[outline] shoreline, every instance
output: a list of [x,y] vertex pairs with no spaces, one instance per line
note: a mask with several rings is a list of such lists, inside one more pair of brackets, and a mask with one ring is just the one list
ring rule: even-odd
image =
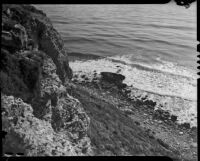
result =
[[[190,128],[190,124],[185,124],[179,127],[177,123],[177,116],[172,116],[167,112],[160,109],[155,109],[156,102],[147,99],[145,95],[136,100],[129,97],[131,90],[127,89],[130,79],[136,81],[140,86],[146,88],[151,86],[151,80],[156,82],[152,85],[155,89],[159,75],[154,75],[157,79],[151,79],[148,74],[153,73],[142,73],[136,70],[130,72],[120,73],[118,67],[112,65],[112,62],[106,64],[102,61],[98,64],[87,64],[85,69],[79,64],[70,67],[71,63],[68,59],[83,61],[97,59],[101,57],[89,54],[84,56],[79,53],[73,53],[69,54],[69,59],[62,39],[58,32],[54,29],[46,14],[30,5],[8,5],[3,5],[2,41],[3,45],[1,49],[2,53],[1,89],[2,113],[2,130],[5,135],[3,139],[3,154],[5,157],[22,155],[27,156],[168,156],[174,160],[189,161],[197,160],[197,128]],[[184,85],[182,91],[193,86],[172,80],[172,83],[180,83],[179,86]],[[114,70],[102,71],[97,70],[100,64],[100,69],[107,67],[113,67]],[[162,78],[158,83],[169,81],[160,75]],[[129,82],[124,83],[125,78],[129,78]],[[168,91],[168,87],[163,89]],[[192,90],[187,93],[191,94]],[[83,71],[79,70],[80,67]]]
[[[123,89],[126,94],[128,90],[128,94],[125,96],[133,100],[154,102],[156,105],[154,109],[160,109],[161,111],[165,111],[169,113],[170,115],[174,115],[178,117],[178,121],[180,125],[189,124],[190,127],[197,127],[197,118],[195,110],[196,104],[197,101],[185,98],[186,97],[177,96],[176,94],[170,95],[172,94],[162,94],[158,92],[149,91],[148,89],[141,89],[140,87],[134,86],[134,84],[127,83],[124,79],[123,83],[127,86]],[[73,57],[73,53],[70,53],[69,62],[74,72],[74,76],[73,76],[72,80],[78,81],[89,82],[93,82],[93,79],[100,79],[101,75],[100,72],[107,71],[124,75],[126,79],[127,79],[128,75],[125,75],[117,70],[120,65],[121,64],[114,64],[115,67],[116,65],[116,70],[114,69],[110,69],[110,66],[102,64],[105,57],[98,56],[90,54],[85,54],[79,53]],[[94,71],[88,67],[93,64],[96,65],[95,66]],[[94,63],[93,61],[94,61],[100,64],[94,64]],[[88,78],[85,80],[84,76]],[[177,107],[180,111],[177,111]],[[189,112],[189,114],[185,115],[185,114]],[[93,63],[90,64],[90,62],[93,62]]]
[[[170,148],[176,151],[179,151],[184,158],[186,157],[193,158],[197,158],[197,127],[190,127],[189,123],[177,124],[177,116],[171,115],[167,112],[163,110],[155,110],[155,102],[151,101],[139,100],[133,100],[127,97],[127,94],[131,91],[123,91],[123,88],[121,89],[112,84],[107,83],[102,83],[100,78],[95,78],[89,82],[87,76],[84,72],[82,81],[77,80],[75,74],[72,80],[72,84],[74,84],[78,90],[89,91],[91,95],[96,95],[98,100],[103,100],[114,105],[118,109],[123,112],[126,116],[130,118],[140,127],[145,131],[148,131],[148,135],[156,139],[162,146]],[[75,90],[73,95],[77,97]],[[85,110],[87,114],[87,109],[85,109]],[[82,103],[84,104],[84,99]],[[168,118],[167,120],[166,115]],[[90,96],[93,97],[95,96]]]

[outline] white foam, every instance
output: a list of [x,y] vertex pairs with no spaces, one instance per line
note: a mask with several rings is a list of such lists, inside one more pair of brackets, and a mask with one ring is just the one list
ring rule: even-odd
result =
[[140,62],[135,62],[131,61],[131,60],[133,56],[131,55],[124,55],[122,56],[117,56],[109,57],[109,59],[114,60],[118,60],[123,62],[127,64],[128,65],[137,64],[146,67],[150,69],[154,69],[159,70],[163,72],[171,73],[171,74],[183,76],[196,79],[198,78],[197,72],[194,70],[189,69],[185,67],[181,66],[176,63],[174,63],[167,61],[161,60],[160,56],[155,59],[159,62],[156,63],[148,64]]
[[[164,110],[168,110],[173,114],[177,115],[180,123],[190,121],[192,126],[195,126],[196,122],[196,118],[197,86],[197,81],[191,74],[189,78],[184,76],[188,75],[187,70],[183,76],[179,75],[174,75],[176,74],[171,75],[167,72],[157,72],[152,70],[148,71],[142,70],[127,64],[123,64],[118,62],[113,62],[109,57],[108,59],[104,58],[104,59],[93,60],[83,61],[75,61],[69,63],[74,73],[75,74],[80,75],[84,74],[92,81],[94,74],[93,76],[95,70],[98,75],[101,72],[109,72],[120,73],[126,77],[124,81],[127,85],[133,87],[130,97],[139,99],[147,95],[149,99],[157,101],[157,108],[162,105]],[[167,67],[169,67],[171,71],[175,73],[175,71],[172,71],[174,64],[169,64],[162,68],[168,70]],[[83,80],[79,75],[78,80]],[[139,91],[134,92],[135,87]],[[137,92],[142,91],[144,92]]]
[[190,126],[193,127],[193,126],[196,127],[197,125],[197,101],[193,101],[182,99],[184,98],[166,96],[158,95],[141,90],[134,89],[130,87],[129,87],[131,90],[131,94],[130,92],[129,97],[135,100],[151,100],[155,102],[156,102],[155,110],[160,109],[167,111],[171,114],[177,116],[177,122],[181,124],[186,122],[190,123]]

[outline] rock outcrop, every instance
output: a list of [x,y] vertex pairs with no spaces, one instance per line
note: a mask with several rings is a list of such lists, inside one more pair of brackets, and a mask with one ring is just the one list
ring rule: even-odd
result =
[[87,136],[87,131],[89,126],[90,120],[82,107],[81,103],[75,98],[68,94],[67,87],[72,76],[72,71],[68,64],[67,54],[62,40],[59,34],[53,27],[50,21],[43,12],[30,5],[3,5],[2,16],[2,22],[1,73],[1,96],[2,118],[2,128],[7,134],[3,142],[3,153],[9,152],[14,153],[22,153],[27,156],[65,156],[88,155],[92,155],[92,150],[90,144],[90,140]]
[[57,73],[60,78],[63,82],[68,78],[69,80],[72,76],[72,72],[70,68],[69,68],[66,50],[65,50],[63,41],[60,36],[58,32],[54,29],[50,21],[42,11],[36,9],[32,6],[28,5],[3,5],[2,21],[3,19],[2,26],[4,36],[2,36],[5,41],[2,41],[5,45],[12,47],[13,44],[14,49],[27,48],[30,42],[32,42],[32,46],[35,50],[39,49],[39,50],[43,51],[52,58],[57,67]]
[[68,138],[64,135],[62,133],[58,134],[54,131],[50,123],[46,121],[38,119],[39,118],[34,117],[33,112],[33,108],[29,105],[23,102],[23,100],[19,98],[15,98],[12,96],[8,96],[2,95],[1,99],[2,103],[3,112],[2,113],[2,125],[3,130],[7,131],[8,134],[6,136],[3,148],[4,152],[23,153],[28,156],[37,156],[66,155],[74,155],[76,154],[73,147],[70,142]]
[[122,82],[125,78],[126,77],[120,74],[113,73],[109,72],[101,72],[102,78],[102,79],[111,83],[118,84],[122,83]]
[[101,78],[102,82],[108,82],[109,84],[113,84],[117,86],[119,88],[125,88],[126,86],[126,84],[122,83],[125,78],[125,76],[120,74],[109,72],[101,72]]

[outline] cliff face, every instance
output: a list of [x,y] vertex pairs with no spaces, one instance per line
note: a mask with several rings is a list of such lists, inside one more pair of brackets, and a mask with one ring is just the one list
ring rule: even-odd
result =
[[29,156],[76,155],[92,155],[92,150],[90,145],[90,141],[86,133],[88,129],[90,120],[79,101],[68,94],[66,87],[68,87],[69,81],[72,77],[72,71],[68,64],[67,54],[60,36],[53,27],[50,21],[43,12],[29,5],[3,5],[2,16],[2,31],[1,64],[1,97],[2,119],[2,130],[8,132],[3,142],[3,152],[22,153]]
[[[26,156],[66,156],[89,155],[107,155],[160,156],[168,156],[176,160],[197,160],[197,144],[191,140],[191,135],[197,141],[196,131],[192,131],[180,128],[171,122],[165,120],[168,115],[163,119],[165,121],[157,120],[163,115],[154,113],[155,102],[143,102],[131,100],[126,96],[131,92],[123,89],[127,86],[123,83],[124,75],[107,72],[102,72],[100,77],[95,70],[91,81],[84,72],[79,75],[75,73],[72,80],[72,71],[68,64],[68,57],[61,38],[57,32],[53,27],[50,21],[43,12],[29,5],[3,5],[2,15],[1,64],[0,78],[1,94],[1,100],[2,130],[7,133],[3,141],[3,153],[18,153],[22,153]],[[96,59],[96,56],[89,55],[86,57],[78,53],[72,53],[70,57],[74,60]],[[176,117],[172,119],[176,121]]]

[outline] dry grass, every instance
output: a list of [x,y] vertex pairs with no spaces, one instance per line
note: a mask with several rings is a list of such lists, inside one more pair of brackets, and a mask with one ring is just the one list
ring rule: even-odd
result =
[[95,148],[95,155],[139,155],[139,156],[143,155],[150,156],[154,155],[158,156],[162,155],[165,156],[169,156],[173,158],[178,158],[177,154],[172,152],[168,149],[162,146],[157,140],[152,137],[143,129],[139,126],[130,118],[122,111],[118,109],[112,104],[98,97],[97,93],[91,89],[81,87],[81,86],[77,87],[71,91],[73,96],[77,98],[82,104],[86,112],[89,116],[91,121],[89,130],[88,134],[91,140],[92,144]]

